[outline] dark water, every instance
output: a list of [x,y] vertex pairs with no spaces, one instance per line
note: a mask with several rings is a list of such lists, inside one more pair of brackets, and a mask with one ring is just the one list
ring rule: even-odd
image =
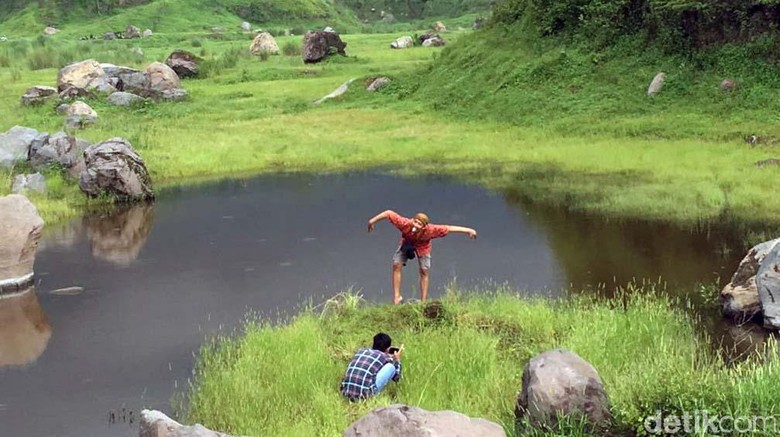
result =
[[[309,297],[316,301],[350,287],[374,301],[390,301],[390,260],[399,236],[387,221],[378,225],[374,234],[366,234],[366,221],[387,207],[408,215],[424,209],[435,222],[476,227],[480,237],[474,241],[457,234],[434,242],[431,294],[435,299],[450,282],[468,290],[502,283],[531,295],[562,296],[566,289],[614,288],[635,279],[659,281],[673,293],[688,295],[700,283],[729,277],[746,249],[729,229],[691,229],[629,221],[612,222],[523,203],[506,196],[441,178],[403,179],[374,173],[330,176],[265,176],[250,180],[218,183],[167,192],[155,205],[120,210],[108,216],[88,216],[45,236],[36,261],[36,288],[18,296],[0,299],[0,436],[137,436],[135,420],[141,407],[170,411],[169,398],[186,385],[194,361],[193,356],[206,334],[237,324],[249,309],[271,317],[293,310]],[[416,297],[417,274],[412,267],[404,270],[404,296]],[[717,334],[730,328],[714,321],[707,326]],[[83,287],[83,292],[50,293],[71,286]]]

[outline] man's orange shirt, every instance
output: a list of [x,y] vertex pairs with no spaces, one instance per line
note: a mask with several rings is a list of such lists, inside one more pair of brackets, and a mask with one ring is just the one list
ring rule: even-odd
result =
[[442,225],[429,224],[424,228],[415,234],[412,233],[412,219],[401,216],[396,213],[392,212],[387,215],[389,221],[400,231],[402,235],[401,244],[408,242],[414,246],[417,256],[423,256],[431,253],[431,240],[435,238],[440,238],[446,236],[449,232],[448,226]]

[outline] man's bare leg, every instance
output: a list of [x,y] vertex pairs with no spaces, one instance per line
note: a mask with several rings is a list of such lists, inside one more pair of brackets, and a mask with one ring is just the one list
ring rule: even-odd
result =
[[427,269],[420,269],[420,281],[421,301],[424,302],[426,301],[428,293],[429,279],[429,273]]
[[392,271],[392,276],[393,300],[393,304],[399,304],[401,300],[401,295],[400,290],[402,278],[402,264],[393,264]]

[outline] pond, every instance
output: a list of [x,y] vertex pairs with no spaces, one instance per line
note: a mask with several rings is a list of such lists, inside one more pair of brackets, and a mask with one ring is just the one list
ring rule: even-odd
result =
[[[170,398],[187,386],[197,349],[206,335],[235,327],[250,310],[274,319],[295,311],[309,300],[315,303],[348,288],[372,301],[391,302],[390,259],[398,243],[398,232],[387,222],[380,223],[374,233],[366,233],[366,220],[388,207],[406,215],[425,210],[434,222],[475,227],[480,235],[476,241],[457,234],[434,242],[430,297],[441,296],[449,285],[465,290],[492,290],[503,285],[530,295],[563,296],[568,292],[610,291],[633,280],[659,283],[671,293],[698,300],[699,284],[729,277],[746,251],[736,232],[726,228],[689,229],[636,221],[612,221],[538,205],[442,177],[404,178],[376,173],[332,175],[275,175],[168,190],[155,204],[121,209],[106,215],[88,215],[64,227],[46,233],[37,252],[35,289],[0,300],[0,424],[8,435],[51,436],[137,436],[136,420],[142,406],[171,412]],[[404,296],[417,297],[417,274],[412,265],[404,270]],[[718,338],[732,328],[720,322],[717,312],[703,324]]]

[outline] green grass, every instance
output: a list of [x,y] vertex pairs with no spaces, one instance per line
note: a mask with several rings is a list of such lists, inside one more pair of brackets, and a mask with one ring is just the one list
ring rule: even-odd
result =
[[[534,355],[556,347],[574,351],[598,369],[609,395],[613,417],[610,435],[637,431],[643,417],[662,411],[669,413],[704,409],[722,415],[773,415],[779,412],[772,395],[779,387],[780,367],[777,360],[760,361],[758,355],[730,369],[720,360],[694,326],[696,322],[674,308],[675,304],[650,290],[605,301],[577,298],[554,302],[524,299],[503,290],[494,295],[450,293],[444,300],[444,316],[436,321],[425,318],[421,305],[365,306],[353,302],[332,307],[322,314],[321,308],[305,310],[287,324],[273,325],[250,318],[241,336],[220,338],[204,345],[198,358],[196,376],[188,395],[187,422],[200,422],[210,428],[239,435],[340,435],[349,424],[377,406],[404,403],[432,410],[452,409],[471,416],[482,417],[503,425],[510,435],[514,434],[514,405],[524,364]],[[338,394],[339,381],[354,350],[366,345],[377,331],[389,332],[395,343],[405,343],[403,382],[368,402],[353,404],[343,401]],[[586,434],[580,425],[571,425],[562,435]]]

